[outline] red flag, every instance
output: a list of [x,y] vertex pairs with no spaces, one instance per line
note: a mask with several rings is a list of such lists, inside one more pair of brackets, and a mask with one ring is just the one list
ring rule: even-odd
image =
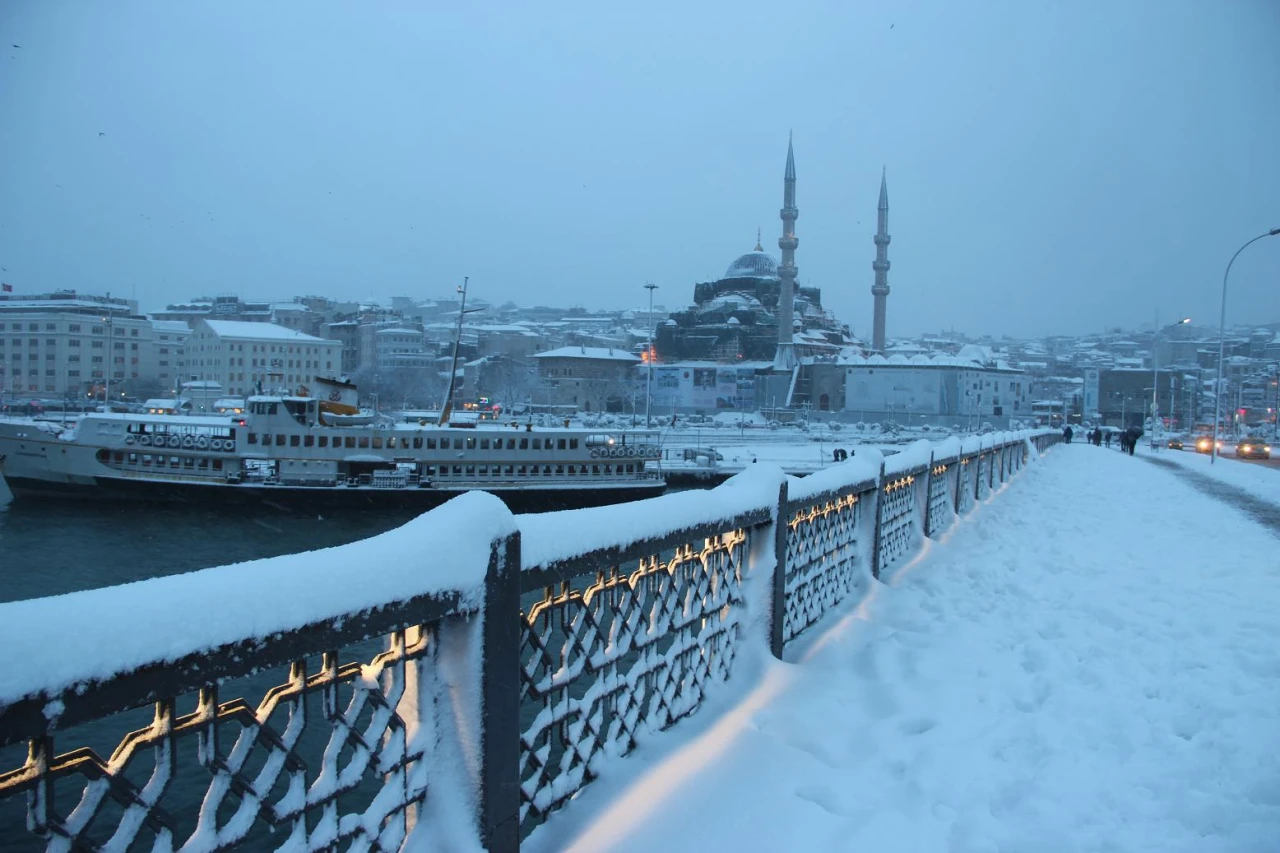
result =
[[13,288],[11,284],[5,283],[0,283],[0,291],[7,292],[12,292]]

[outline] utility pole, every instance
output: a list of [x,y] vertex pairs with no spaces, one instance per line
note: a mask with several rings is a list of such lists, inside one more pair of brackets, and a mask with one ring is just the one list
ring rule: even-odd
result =
[[106,316],[103,317],[107,340],[106,345],[106,354],[104,358],[104,411],[110,414],[110,386],[111,372],[113,368],[114,349],[113,334],[113,320],[110,308],[110,294],[106,293],[107,304]]
[[656,324],[653,315],[653,306],[654,292],[659,286],[648,281],[644,286],[649,292],[649,308],[648,312],[649,328],[649,334],[646,360],[648,369],[646,383],[646,429],[651,428],[651,392],[653,373],[653,364],[655,356],[653,345]]

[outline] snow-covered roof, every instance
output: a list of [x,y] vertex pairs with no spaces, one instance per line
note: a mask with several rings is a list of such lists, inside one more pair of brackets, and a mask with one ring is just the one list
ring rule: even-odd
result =
[[151,324],[154,330],[160,331],[180,333],[189,333],[191,330],[185,321],[165,320],[156,320],[152,319]]
[[610,360],[630,362],[641,362],[641,358],[625,350],[600,347],[569,346],[534,354],[533,358],[577,358],[601,360]]
[[220,337],[282,340],[305,342],[336,343],[275,324],[243,321],[201,319],[199,322],[206,324],[211,330]]

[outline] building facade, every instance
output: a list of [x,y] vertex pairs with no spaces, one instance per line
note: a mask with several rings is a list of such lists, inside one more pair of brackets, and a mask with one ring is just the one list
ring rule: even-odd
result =
[[342,343],[308,335],[273,324],[241,321],[198,320],[186,345],[187,373],[197,381],[219,382],[224,393],[231,395],[244,395],[281,390],[296,394],[308,388],[317,376],[334,377],[338,375],[342,359]]
[[35,397],[49,396],[62,398],[99,395],[109,384],[113,396],[147,393],[155,378],[152,324],[148,318],[137,313],[136,303],[126,300],[80,294],[68,291],[45,294],[0,296],[0,395]]
[[539,386],[533,402],[558,406],[574,406],[585,412],[619,411],[636,406],[635,395],[644,393],[638,382],[636,367],[641,361],[639,357],[623,350],[578,346],[571,346],[536,354],[532,358],[537,363]]

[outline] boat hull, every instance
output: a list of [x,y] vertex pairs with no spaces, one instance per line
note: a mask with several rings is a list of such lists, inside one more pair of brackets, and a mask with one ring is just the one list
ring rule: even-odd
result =
[[[314,509],[429,509],[473,489],[425,488],[320,487],[253,484],[211,484],[97,477],[91,482],[66,482],[24,477],[6,476],[4,480],[16,499],[54,500],[121,501],[200,505],[242,506],[248,508],[269,507],[285,511],[308,511]],[[605,505],[656,497],[665,491],[666,485],[661,479],[616,486],[485,489],[498,496],[513,512],[542,512]]]

